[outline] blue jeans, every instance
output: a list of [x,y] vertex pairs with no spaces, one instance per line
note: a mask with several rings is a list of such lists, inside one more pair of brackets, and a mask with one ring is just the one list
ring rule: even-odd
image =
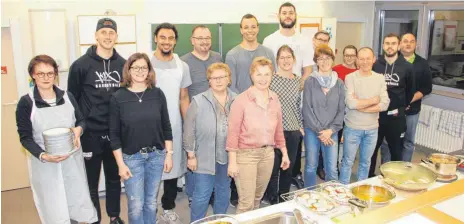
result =
[[143,154],[139,152],[132,155],[123,154],[123,158],[124,162],[128,167],[133,176],[124,182],[128,203],[128,211],[129,223],[134,224],[156,224],[157,204],[157,198],[163,172],[165,156],[165,150],[156,150],[158,151]]
[[344,131],[344,138],[343,157],[340,172],[340,182],[344,184],[350,184],[350,180],[352,169],[353,164],[355,160],[358,148],[360,148],[359,161],[357,176],[358,181],[362,180],[367,179],[369,171],[372,156],[374,152],[377,141],[378,135],[378,130],[377,128],[370,130],[359,130],[350,128],[347,126],[345,126]]
[[318,166],[319,150],[320,148],[323,156],[324,168],[326,172],[326,176],[325,181],[338,180],[337,162],[338,152],[338,132],[334,133],[331,138],[335,144],[326,146],[318,138],[319,134],[315,132],[308,128],[305,128],[304,145],[305,143],[305,157],[304,182],[304,186],[308,187],[316,185],[316,170]]
[[186,174],[185,173],[185,177],[186,185],[185,183],[186,189],[186,194],[189,200],[191,200],[193,196],[193,192],[195,184],[194,180],[194,176],[192,171],[188,170]]
[[210,198],[214,188],[214,197],[213,214],[226,214],[229,205],[230,195],[230,179],[227,172],[228,168],[228,164],[221,165],[223,164],[216,163],[216,174],[214,175],[197,173],[193,172],[192,174],[194,181],[191,209],[191,222],[198,220],[205,217],[208,209]]
[[403,148],[403,154],[402,152],[403,161],[406,161],[411,162],[414,150],[415,140],[416,130],[419,118],[419,112],[418,114],[412,115],[407,115],[406,118],[407,129],[406,129]]

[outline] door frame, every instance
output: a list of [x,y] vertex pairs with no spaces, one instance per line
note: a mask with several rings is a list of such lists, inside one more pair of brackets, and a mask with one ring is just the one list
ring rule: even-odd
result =
[[[417,10],[419,11],[418,18],[418,22],[417,39],[423,39],[423,25],[424,7],[423,3],[415,4],[393,3],[379,3],[375,5],[374,28],[373,49],[377,56],[380,51],[381,43],[381,31],[380,29],[381,23],[384,19],[384,11],[389,10],[406,11]],[[416,47],[416,52],[423,56],[425,49],[424,45],[421,44]]]
[[[27,77],[29,77],[27,69],[27,65],[25,65],[22,59],[24,58],[23,55],[21,41],[21,28],[19,19],[9,19],[2,22],[2,28],[9,28],[11,36],[12,42],[13,57],[14,65],[16,76],[16,82],[18,95],[18,99],[16,99],[16,103],[18,102],[20,97],[25,94],[29,92],[28,81]],[[1,102],[4,103],[12,103],[10,102]]]

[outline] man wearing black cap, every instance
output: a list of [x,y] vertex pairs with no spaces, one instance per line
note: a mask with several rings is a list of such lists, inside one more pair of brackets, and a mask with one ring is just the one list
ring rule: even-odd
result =
[[96,44],[88,48],[86,54],[82,56],[71,65],[68,80],[68,89],[75,97],[84,115],[87,127],[86,131],[81,138],[82,147],[84,154],[87,177],[91,198],[97,210],[99,221],[95,223],[100,223],[101,219],[101,211],[99,202],[98,187],[102,162],[105,176],[106,196],[106,207],[107,213],[111,220],[109,224],[120,224],[125,223],[119,218],[120,210],[120,199],[121,187],[120,178],[118,172],[118,167],[110,147],[110,140],[108,136],[109,100],[111,96],[120,86],[122,79],[122,73],[124,64],[126,60],[119,55],[114,48],[117,38],[117,25],[115,21],[109,18],[103,18],[98,21],[95,34]]

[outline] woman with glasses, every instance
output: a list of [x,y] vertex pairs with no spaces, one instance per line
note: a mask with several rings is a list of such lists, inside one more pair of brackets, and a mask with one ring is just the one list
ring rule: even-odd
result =
[[228,209],[230,194],[230,179],[227,174],[228,160],[226,149],[226,145],[228,124],[228,118],[230,111],[230,107],[236,95],[228,87],[231,82],[231,72],[227,64],[221,63],[214,63],[208,67],[206,74],[210,87],[208,90],[193,97],[189,107],[184,125],[183,146],[188,155],[187,167],[193,172],[192,177],[195,183],[193,189],[191,208],[191,223],[206,216],[207,211],[211,195],[214,189],[213,214],[226,214]]
[[343,50],[343,63],[335,66],[331,69],[337,73],[339,78],[343,81],[345,80],[346,75],[356,71],[357,69],[356,61],[357,57],[357,49],[355,46],[351,45],[347,45]]
[[281,155],[280,150],[275,149],[275,155],[274,166],[270,182],[266,191],[265,197],[272,205],[283,201],[281,195],[289,192],[292,178],[292,171],[296,160],[299,142],[303,132],[302,125],[302,120],[300,107],[301,99],[301,92],[300,87],[301,77],[296,75],[291,71],[296,60],[293,49],[286,45],[282,45],[277,52],[277,62],[278,68],[277,73],[273,75],[270,89],[277,94],[282,106],[282,112],[284,136],[290,162],[290,168],[286,170],[280,169],[281,159]]
[[129,57],[124,66],[122,88],[115,92],[110,100],[110,107],[109,130],[111,145],[119,170],[119,174],[124,182],[128,203],[128,210],[129,224],[156,224],[157,198],[163,172],[170,172],[172,167],[172,133],[165,95],[159,88],[155,87],[155,74],[148,56],[142,53],[135,53]]
[[[31,60],[28,67],[28,71],[34,83],[30,93],[23,95],[17,105],[16,116],[16,121],[21,142],[25,149],[29,151],[32,156],[28,156],[30,181],[35,203],[41,222],[53,224],[62,223],[75,223],[79,222],[92,223],[98,220],[97,214],[90,197],[84,165],[82,150],[80,150],[80,137],[85,127],[84,118],[78,107],[77,103],[71,93],[62,90],[54,85],[56,81],[58,72],[58,66],[54,59],[46,55],[38,55]],[[46,151],[43,132],[55,128],[69,128],[73,134],[73,143],[76,150],[74,153],[58,154],[53,154]]]
[[338,132],[342,127],[344,116],[345,103],[344,90],[344,84],[338,77],[336,72],[332,71],[332,65],[335,57],[331,48],[326,45],[322,45],[315,49],[314,60],[318,67],[317,71],[313,71],[310,77],[305,81],[303,93],[303,121],[305,136],[304,135],[305,153],[305,187],[315,186],[316,182],[316,170],[318,165],[319,149],[322,151],[324,166],[326,172],[325,181],[338,180],[337,164],[338,150]]

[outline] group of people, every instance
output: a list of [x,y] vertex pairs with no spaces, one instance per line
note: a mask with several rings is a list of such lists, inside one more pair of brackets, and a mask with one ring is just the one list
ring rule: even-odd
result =
[[[30,163],[31,183],[35,201],[42,223],[100,223],[101,217],[98,188],[101,166],[105,172],[106,208],[111,224],[125,223],[120,217],[121,179],[127,196],[129,223],[156,223],[159,189],[163,181],[162,214],[158,217],[167,223],[179,223],[179,216],[174,212],[178,179],[185,175],[186,191],[190,205],[190,221],[196,221],[206,216],[208,205],[212,204],[214,214],[226,214],[230,202],[241,213],[258,208],[263,199],[273,204],[282,202],[281,195],[289,192],[292,180],[298,188],[314,186],[320,169],[325,180],[338,180],[345,184],[349,183],[356,154],[359,148],[359,166],[356,180],[362,180],[374,175],[378,150],[385,139],[389,146],[382,147],[382,158],[389,156],[391,160],[411,160],[414,147],[414,134],[422,97],[431,92],[431,77],[427,62],[415,53],[415,36],[409,33],[399,37],[391,33],[383,38],[384,54],[377,59],[371,48],[348,46],[342,51],[344,63],[333,67],[335,54],[329,46],[330,34],[325,31],[318,31],[312,40],[308,40],[295,30],[297,14],[295,6],[287,2],[279,7],[280,29],[265,38],[263,44],[258,43],[259,23],[256,17],[250,14],[243,16],[240,25],[243,41],[227,53],[224,61],[219,53],[211,51],[211,31],[202,25],[193,28],[191,39],[193,51],[181,57],[173,53],[178,37],[177,27],[169,23],[160,24],[154,31],[156,50],[150,55],[136,52],[125,61],[114,48],[118,35],[116,22],[107,18],[99,19],[95,33],[96,45],[89,47],[87,53],[74,62],[69,69],[68,91],[63,91],[55,85],[58,68],[57,63],[48,55],[38,55],[30,61],[28,71],[35,84],[30,93],[19,99],[16,119],[21,142],[31,154]],[[42,132],[53,128],[70,128],[74,136],[74,147],[83,149],[71,154],[59,155],[49,154],[45,148]],[[305,163],[303,176],[301,170],[302,141],[305,147]],[[343,142],[343,154],[339,172],[338,156],[340,142]],[[83,171],[79,173],[64,173],[64,168]]]

